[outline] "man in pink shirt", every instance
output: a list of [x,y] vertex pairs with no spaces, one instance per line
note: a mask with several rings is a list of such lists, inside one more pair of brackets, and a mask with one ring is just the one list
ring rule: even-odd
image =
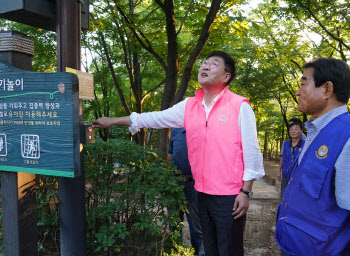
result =
[[137,132],[139,128],[145,127],[150,128],[185,128],[189,153],[189,158],[195,183],[195,188],[198,192],[199,210],[206,256],[224,256],[243,255],[243,234],[245,222],[245,216],[248,209],[252,190],[253,181],[265,176],[262,161],[262,156],[259,149],[256,130],[255,117],[247,99],[228,90],[228,85],[236,75],[236,63],[230,55],[222,51],[214,51],[208,56],[199,69],[198,81],[203,88],[196,92],[196,96],[185,100],[164,111],[138,114],[134,113],[127,117],[107,118],[103,117],[93,122],[94,128],[105,128],[114,125],[128,125],[131,132]]

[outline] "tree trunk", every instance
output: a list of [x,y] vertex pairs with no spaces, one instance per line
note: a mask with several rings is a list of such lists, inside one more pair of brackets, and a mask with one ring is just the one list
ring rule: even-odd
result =
[[146,145],[146,128],[141,128],[143,129],[139,129],[139,131],[136,135],[136,142],[137,144],[142,146]]
[[268,131],[265,131],[264,145],[263,154],[263,158],[266,158],[267,156],[267,145],[268,141],[267,143],[268,139]]
[[[210,34],[210,29],[220,8],[222,0],[213,0],[205,21],[202,28],[201,34],[194,49],[191,53],[186,65],[179,89],[175,97],[177,84],[178,66],[178,50],[177,37],[175,25],[174,10],[168,8],[174,8],[173,0],[165,0],[163,5],[160,1],[156,0],[156,1],[163,10],[166,16],[168,39],[168,57],[167,62],[166,83],[161,106],[161,110],[164,110],[181,101],[187,89],[190,79],[193,66],[195,62],[198,58],[201,51],[208,39]],[[158,150],[165,153],[167,148],[170,136],[170,129],[165,129],[168,131],[159,131],[158,136]]]
[[[174,9],[174,0],[154,0],[165,14],[165,19],[167,35],[167,59],[166,63],[162,58],[160,53],[159,55],[152,46],[151,42],[145,36],[143,32],[134,28],[132,20],[124,12],[121,7],[116,7],[126,23],[130,24],[130,29],[135,37],[142,47],[150,53],[157,60],[164,70],[166,74],[164,92],[162,99],[160,110],[164,110],[181,101],[187,89],[190,79],[193,66],[195,62],[198,58],[201,51],[208,39],[210,34],[210,29],[221,6],[222,0],[212,0],[210,8],[203,25],[201,33],[196,45],[191,53],[186,65],[184,74],[177,95],[176,92],[178,83],[177,82],[179,70],[178,61],[178,48],[177,33],[176,28],[176,23]],[[166,128],[166,131],[159,131],[158,136],[158,150],[165,153],[168,145],[170,130]],[[123,99],[121,96],[121,100],[123,104]],[[189,8],[193,7],[191,4]]]
[[158,132],[158,146],[157,150],[160,152],[162,152],[166,153],[167,151],[170,135],[171,130],[169,129],[159,129]]

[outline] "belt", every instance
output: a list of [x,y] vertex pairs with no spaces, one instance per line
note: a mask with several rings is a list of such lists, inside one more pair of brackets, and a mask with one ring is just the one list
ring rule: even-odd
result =
[[188,182],[194,182],[194,180],[192,176],[185,176],[185,181]]

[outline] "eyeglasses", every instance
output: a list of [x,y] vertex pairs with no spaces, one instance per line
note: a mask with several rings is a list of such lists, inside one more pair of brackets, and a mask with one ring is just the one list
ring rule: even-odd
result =
[[[215,68],[219,66],[220,63],[218,62],[210,62],[206,60],[205,59],[202,63],[202,67],[210,66],[211,68]],[[230,73],[226,68],[225,66],[224,70],[229,73]]]
[[205,59],[202,63],[202,67],[204,67],[208,65],[209,66],[212,68],[214,68],[218,67],[219,63],[217,62],[210,62],[206,60]]

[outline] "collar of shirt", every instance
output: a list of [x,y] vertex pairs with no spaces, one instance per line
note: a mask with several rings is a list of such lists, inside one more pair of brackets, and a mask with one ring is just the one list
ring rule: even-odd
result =
[[345,105],[338,107],[327,113],[323,115],[315,120],[310,119],[305,123],[305,127],[306,127],[308,131],[311,130],[316,130],[318,133],[323,128],[333,119],[337,116],[346,112],[347,112],[347,106]]
[[209,106],[208,107],[205,103],[205,100],[203,96],[202,104],[203,104],[206,115],[206,119],[208,119],[208,116],[213,107],[217,101],[224,93],[226,88],[224,88],[213,100]]
[[305,124],[305,126],[308,132],[307,135],[304,146],[299,157],[298,161],[299,165],[305,153],[313,141],[322,129],[323,128],[333,119],[337,116],[346,112],[347,112],[347,108],[345,104],[344,106],[339,107],[323,115],[315,120],[309,119]]
[[[294,148],[297,147],[301,147],[302,143],[302,141],[300,138],[297,144]],[[292,147],[292,138],[289,143],[289,146]]]

